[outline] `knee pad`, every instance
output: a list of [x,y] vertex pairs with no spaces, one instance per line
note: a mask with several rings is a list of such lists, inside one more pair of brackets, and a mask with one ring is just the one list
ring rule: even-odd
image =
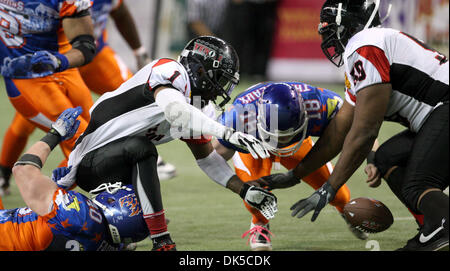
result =
[[134,164],[139,161],[147,158],[153,156],[157,158],[158,154],[155,145],[151,142],[144,136],[134,136],[128,138],[124,143],[123,153],[127,162]]

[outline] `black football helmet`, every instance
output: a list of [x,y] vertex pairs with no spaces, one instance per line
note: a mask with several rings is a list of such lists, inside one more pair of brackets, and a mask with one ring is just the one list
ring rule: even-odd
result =
[[216,99],[220,96],[224,99],[217,106],[222,107],[231,99],[230,95],[235,86],[239,83],[239,59],[237,53],[231,45],[219,38],[211,36],[201,36],[191,40],[185,47],[179,56],[178,60],[186,69],[190,78],[192,97],[196,96],[200,96],[205,105],[210,101],[217,103]]
[[379,26],[381,23],[378,11],[379,9],[380,0],[327,0],[322,7],[320,15],[320,21],[318,31],[322,38],[321,49],[329,60],[338,67],[343,66],[343,54],[348,41],[355,34],[364,29],[371,27]]

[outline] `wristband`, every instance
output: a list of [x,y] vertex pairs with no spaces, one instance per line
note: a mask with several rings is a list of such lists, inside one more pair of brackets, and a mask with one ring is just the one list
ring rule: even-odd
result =
[[30,165],[34,166],[39,169],[42,169],[42,162],[40,158],[36,155],[27,153],[27,154],[22,155],[19,159],[14,165],[15,166],[26,165]]
[[55,129],[51,128],[50,130],[40,141],[44,142],[48,144],[51,150],[53,150],[61,141],[61,136]]
[[251,186],[249,184],[245,183],[244,183],[239,194],[242,199],[245,199],[245,196],[248,190]]
[[55,53],[54,55],[58,60],[59,65],[55,71],[57,72],[61,72],[69,68],[69,62],[66,56],[62,54],[58,53]]
[[146,50],[144,46],[142,46],[138,48],[133,50],[134,55],[136,56],[140,56],[146,53]]
[[367,164],[375,164],[375,156],[376,152],[374,151],[370,151],[368,155],[367,156]]

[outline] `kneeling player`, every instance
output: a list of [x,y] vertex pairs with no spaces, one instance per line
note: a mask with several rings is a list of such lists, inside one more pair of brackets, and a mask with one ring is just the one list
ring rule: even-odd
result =
[[[319,136],[338,111],[342,104],[342,100],[339,95],[329,90],[318,88],[299,82],[274,83],[261,83],[251,87],[236,98],[233,107],[226,111],[220,118],[223,124],[240,131],[254,135],[261,139],[272,155],[266,159],[255,159],[248,153],[222,140],[215,142],[215,149],[228,160],[232,157],[236,173],[242,180],[251,181],[271,174],[272,168],[282,165],[288,170],[292,170],[312,148],[313,142],[310,136]],[[259,211],[245,203],[246,208],[253,214],[250,229],[246,234],[250,233],[250,245],[252,250],[272,250],[269,227],[269,221],[262,216]],[[303,179],[308,184],[315,189],[320,188],[327,180],[332,170],[332,163],[328,163]],[[272,189],[290,187],[301,181],[293,177],[292,172],[286,174],[276,175],[278,179],[265,177],[262,183]],[[347,186],[343,186],[338,192],[332,203],[342,215],[344,205],[350,200],[350,192]],[[355,228],[350,228],[353,234],[360,239],[367,239],[367,234]]]

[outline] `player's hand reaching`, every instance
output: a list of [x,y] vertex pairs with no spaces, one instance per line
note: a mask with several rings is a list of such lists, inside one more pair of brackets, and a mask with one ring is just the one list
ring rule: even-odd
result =
[[82,107],[78,106],[79,107],[66,109],[51,126],[52,127],[51,131],[57,132],[61,137],[61,141],[63,141],[72,138],[76,132],[80,124],[80,120],[77,120],[78,116],[82,113]]
[[365,168],[364,171],[367,175],[367,178],[366,183],[368,183],[369,187],[375,188],[379,186],[381,183],[381,174],[377,167],[373,164],[372,163],[368,163]]
[[264,147],[261,141],[251,135],[240,132],[236,132],[233,128],[228,128],[223,136],[223,140],[224,140],[232,144],[250,152],[251,155],[256,159],[260,158],[264,159],[270,157],[268,150]]
[[295,176],[292,170],[291,170],[286,173],[278,173],[262,177],[255,181],[258,183],[263,187],[267,188],[269,190],[277,189],[288,188],[300,183],[302,181],[297,177]]
[[327,182],[322,185],[322,187],[314,192],[309,198],[303,199],[294,204],[290,209],[292,212],[291,216],[297,216],[297,218],[301,218],[309,212],[314,210],[313,217],[312,215],[311,221],[315,221],[320,212],[328,203],[334,199],[336,192],[330,184]]
[[39,76],[39,77],[53,74],[55,72],[60,72],[67,69],[69,65],[67,58],[63,55],[58,53],[53,54],[49,52],[44,50],[45,51],[37,51],[31,56],[30,63],[33,74]]
[[53,170],[52,173],[51,179],[55,182],[58,183],[58,181],[69,173],[72,167],[72,166],[68,167],[60,167]]
[[277,199],[275,195],[268,191],[262,188],[254,186],[250,186],[249,184],[245,183],[240,193],[241,198],[242,198],[251,206],[259,210],[266,219],[270,219],[274,218],[275,214],[278,210],[277,205]]

